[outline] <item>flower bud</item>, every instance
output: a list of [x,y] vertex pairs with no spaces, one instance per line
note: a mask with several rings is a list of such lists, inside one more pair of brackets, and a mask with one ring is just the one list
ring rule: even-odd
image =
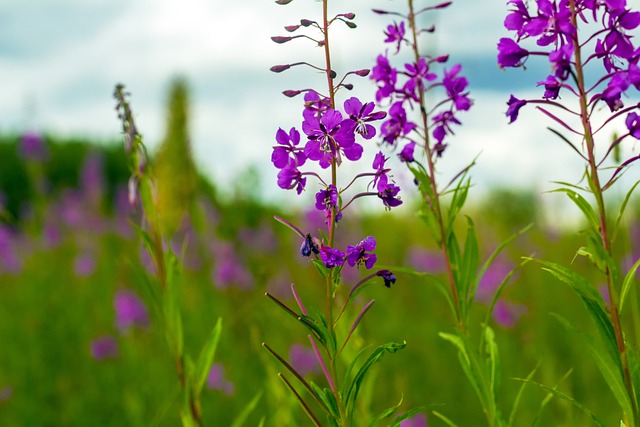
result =
[[276,0],[275,3],[280,5],[284,5],[288,4],[293,0]]
[[359,76],[364,77],[370,74],[370,69],[362,69],[360,70],[354,71],[355,74]]
[[303,27],[307,27],[313,24],[315,22],[307,19],[301,19],[300,22]]
[[286,65],[276,65],[271,67],[270,70],[271,71],[277,73],[283,72],[284,71],[290,68],[290,65],[288,64],[284,64]]
[[301,25],[289,25],[284,27],[287,32],[293,32],[297,30],[300,26]]
[[298,90],[286,90],[282,92],[284,95],[291,98],[292,97],[294,97],[300,94],[302,92]]
[[270,39],[276,43],[280,44],[285,43],[293,39],[291,38],[293,37],[285,36],[274,36]]

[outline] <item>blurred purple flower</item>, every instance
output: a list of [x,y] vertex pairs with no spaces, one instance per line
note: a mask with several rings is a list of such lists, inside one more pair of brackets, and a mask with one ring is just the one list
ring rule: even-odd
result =
[[295,370],[303,376],[321,373],[321,367],[313,350],[310,348],[297,344],[293,344],[290,348],[289,355],[289,359]]
[[216,288],[221,289],[226,289],[232,286],[236,287],[240,289],[248,290],[253,287],[253,277],[241,259],[237,255],[233,246],[229,244],[219,244],[214,249],[214,254],[215,264],[212,273],[212,279]]
[[479,283],[476,292],[476,299],[487,304],[491,303],[495,293],[502,282],[512,269],[513,267],[508,263],[497,258],[487,269]]
[[146,328],[149,324],[149,317],[147,309],[145,305],[136,293],[130,290],[121,290],[116,293],[114,300],[114,304],[116,316],[116,324],[120,332],[126,332],[134,327]]
[[118,346],[116,340],[111,336],[102,336],[95,339],[91,342],[91,354],[94,359],[100,361],[102,360],[116,358],[119,353]]
[[383,41],[386,43],[396,43],[396,53],[398,53],[401,47],[401,44],[404,39],[405,31],[405,25],[404,20],[398,24],[394,22],[392,25],[388,25],[387,30],[383,32],[387,38]]
[[640,139],[640,116],[634,112],[630,112],[626,118],[625,123],[630,134],[636,139]]
[[560,89],[561,88],[561,84],[554,75],[548,75],[546,80],[537,82],[537,86],[544,85],[545,89],[543,96],[544,99],[554,100],[558,98]]
[[528,51],[522,48],[514,41],[508,38],[500,38],[498,45],[498,64],[500,68],[513,67],[518,67],[523,64],[523,60],[529,55]]
[[76,255],[74,263],[74,272],[77,277],[86,277],[91,275],[95,271],[96,263],[94,255],[90,253],[85,251]]
[[35,132],[30,131],[23,134],[19,148],[21,157],[26,160],[39,161],[45,161],[48,157],[48,152],[41,135]]
[[83,193],[85,198],[91,201],[92,205],[99,208],[102,201],[105,186],[103,170],[103,160],[102,155],[98,152],[90,152],[86,157],[83,164],[80,177],[80,181]]
[[400,423],[400,427],[428,427],[426,415],[421,413],[420,413],[408,419],[404,420]]
[[418,246],[414,246],[409,249],[407,264],[418,271],[427,272],[432,274],[436,274],[444,271],[444,267],[445,267],[441,252],[434,250],[423,248]]
[[414,161],[414,154],[416,143],[415,141],[411,141],[410,143],[406,144],[398,155],[398,156],[402,162],[404,162],[409,163]]
[[0,402],[4,402],[9,400],[13,394],[13,388],[10,386],[6,386],[1,389],[0,390]]
[[324,264],[328,268],[343,266],[344,262],[345,254],[339,250],[326,246],[322,245],[320,249],[320,256]]
[[507,103],[508,107],[506,114],[510,119],[509,123],[513,123],[518,117],[519,111],[524,105],[526,105],[527,101],[518,99],[512,95],[511,96]]
[[495,322],[499,325],[506,328],[512,328],[516,326],[522,315],[526,314],[527,310],[526,306],[499,299],[496,303],[493,310],[492,316]]
[[235,390],[234,384],[225,378],[224,367],[218,363],[214,363],[211,367],[207,379],[206,383],[208,389],[215,390],[219,390],[223,391],[225,395],[230,395],[234,394]]
[[0,224],[0,270],[12,274],[19,274],[23,268],[23,262],[18,253],[18,236],[16,232],[9,228]]

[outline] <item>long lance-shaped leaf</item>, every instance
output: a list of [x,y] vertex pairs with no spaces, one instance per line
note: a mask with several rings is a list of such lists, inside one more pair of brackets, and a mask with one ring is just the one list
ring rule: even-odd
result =
[[313,413],[311,409],[289,381],[281,374],[283,373],[278,373],[278,375],[292,392],[295,396],[305,411],[316,427],[322,427],[321,423]]
[[566,319],[559,315],[554,315],[563,325],[566,329],[574,335],[580,336],[588,346],[591,352],[592,356],[618,403],[626,415],[633,421],[634,416],[631,399],[627,392],[621,367],[617,355],[612,355],[600,346],[599,347],[591,336],[583,332],[578,330]]
[[640,266],[640,259],[638,259],[627,273],[623,281],[621,289],[619,305],[619,310],[621,314],[623,308],[625,299],[628,293],[635,278],[637,270]]
[[400,401],[396,404],[391,407],[386,409],[382,412],[371,422],[369,427],[376,427],[383,421],[393,416],[397,411],[401,405],[403,401],[403,398],[401,397]]
[[406,342],[400,344],[391,342],[378,347],[373,352],[365,361],[359,369],[352,381],[348,383],[346,381],[343,387],[343,391],[346,390],[346,393],[342,393],[345,397],[344,402],[346,407],[350,405],[352,409],[355,408],[355,403],[363,380],[368,371],[374,363],[378,362],[383,357],[386,352],[393,353],[406,347]]
[[233,422],[230,427],[242,427],[249,416],[255,409],[261,398],[263,393],[264,392],[260,391],[256,395],[245,407],[235,418]]
[[344,342],[341,348],[338,352],[338,354],[344,349],[347,343],[355,330],[359,324],[363,317],[375,302],[375,300],[371,300],[365,305],[359,314],[354,321]]
[[561,192],[566,194],[583,213],[591,226],[595,231],[599,230],[600,224],[598,216],[591,205],[587,201],[586,199],[576,192],[570,189],[566,188],[560,188],[549,192]]
[[452,427],[459,427],[453,421],[437,411],[434,411],[431,413],[443,421],[447,426]]
[[[515,416],[519,407],[524,390],[527,384],[526,382],[523,382],[519,388],[513,403],[511,411],[509,417],[507,427],[515,426],[514,425]],[[538,363],[534,369],[530,372],[526,379],[527,380],[531,380],[539,367],[540,363]]]
[[474,225],[473,221],[467,216],[467,232],[461,264],[460,285],[461,290],[460,294],[461,304],[461,314],[465,322],[469,309],[469,304],[463,303],[468,300],[469,293],[472,292],[473,285],[472,283],[477,275],[479,260],[479,247]]
[[265,342],[261,345],[266,349],[290,372],[295,376],[298,380],[311,394],[318,403],[322,406],[325,411],[329,413],[329,410],[322,401],[322,400],[316,393],[306,380],[304,379],[302,375],[297,372],[290,364],[269,346]]
[[440,405],[430,405],[429,407],[423,406],[417,407],[410,410],[406,412],[394,419],[390,426],[391,427],[399,427],[402,421],[410,418],[419,413],[424,413],[432,407],[437,406],[442,406]]
[[632,194],[640,182],[640,180],[635,182],[635,183],[630,189],[625,196],[620,208],[616,219],[613,233],[611,238],[612,244],[616,240],[622,219],[627,206]]
[[595,324],[612,359],[616,362],[617,366],[621,371],[622,367],[618,355],[617,342],[613,326],[602,297],[587,280],[573,271],[565,267],[555,263],[538,259],[531,259],[543,265],[545,270],[549,272],[554,276],[571,287],[583,301]]
[[201,353],[198,358],[194,375],[196,381],[194,390],[194,394],[196,397],[200,395],[202,389],[206,381],[209,370],[213,362],[222,329],[222,319],[218,318],[216,324],[212,330],[210,335],[203,348]]
[[592,419],[594,423],[601,427],[605,427],[603,423],[599,420],[595,414],[582,404],[571,397],[555,389],[529,379],[513,378],[516,380],[521,381],[538,386],[540,388],[554,395],[554,396],[569,402]]

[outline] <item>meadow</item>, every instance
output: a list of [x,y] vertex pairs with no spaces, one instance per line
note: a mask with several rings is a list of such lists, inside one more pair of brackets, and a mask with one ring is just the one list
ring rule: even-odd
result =
[[[640,230],[636,167],[640,120],[632,91],[640,89],[640,54],[631,33],[640,27],[640,13],[627,8],[625,0],[509,0],[504,25],[511,35],[497,41],[497,67],[526,69],[525,62],[544,60],[551,74],[536,83],[543,95],[526,100],[511,95],[499,117],[515,126],[521,109],[533,107],[558,143],[571,151],[584,172],[569,182],[555,182],[548,193],[505,187],[479,193],[474,187],[473,168],[482,158],[470,156],[463,168],[450,171],[443,161],[474,101],[464,70],[445,53],[429,54],[430,14],[447,9],[451,2],[395,5],[397,10],[372,9],[373,14],[394,18],[381,32],[381,51],[370,68],[333,69],[333,28],[358,29],[355,12],[330,12],[328,0],[318,1],[317,20],[302,18],[270,38],[275,44],[303,41],[320,54],[312,63],[294,58],[269,69],[278,74],[302,67],[324,81],[282,91],[301,107],[301,117],[275,124],[270,163],[279,172],[270,186],[289,191],[287,202],[268,201],[258,168],[239,172],[231,184],[211,182],[197,169],[191,148],[191,95],[188,80],[178,77],[169,84],[164,138],[152,153],[137,122],[135,97],[122,82],[114,82],[114,133],[120,128],[120,142],[70,140],[32,130],[0,137],[0,425],[262,426],[373,427],[584,425],[635,427],[640,426],[640,307],[637,280]],[[368,84],[375,90],[374,101],[350,95],[355,84]],[[284,7],[293,0],[275,0]]]
[[[157,315],[147,308],[149,317],[119,328],[116,297],[124,292],[134,293],[146,307],[153,307],[140,276],[151,264],[130,223],[137,217],[126,201],[127,166],[121,146],[46,139],[48,156],[42,161],[22,157],[20,136],[3,137],[3,189],[17,188],[12,176],[34,189],[43,184],[46,192],[24,192],[20,198],[7,198],[8,206],[0,235],[1,254],[0,355],[0,426],[178,425],[180,403],[176,373]],[[275,214],[299,219],[311,229],[322,221],[315,212],[286,212],[242,191],[220,198],[214,184],[201,179],[195,219],[184,224],[174,244],[185,244],[182,295],[186,345],[195,351],[219,316],[225,322],[214,361],[219,371],[202,396],[204,425],[229,425],[256,396],[261,396],[244,425],[256,425],[263,416],[268,426],[306,425],[303,411],[280,382],[274,380],[278,369],[260,343],[266,340],[310,376],[320,381],[321,375],[300,326],[293,323],[264,295],[267,290],[291,305],[290,283],[306,299],[319,298],[324,290],[298,250],[298,238],[272,218]],[[357,337],[356,346],[406,340],[407,349],[386,357],[367,380],[362,409],[372,414],[403,397],[407,406],[427,405],[452,418],[460,425],[476,425],[483,412],[457,361],[455,349],[438,337],[438,332],[452,330],[452,319],[441,294],[425,280],[397,272],[397,282],[388,290],[380,281],[368,289],[377,302]],[[609,426],[617,422],[617,407],[579,338],[569,334],[551,313],[562,313],[573,322],[591,327],[585,308],[569,288],[534,265],[523,266],[503,293],[493,321],[503,367],[499,393],[506,397],[502,410],[507,413],[522,383],[513,378],[525,378],[536,366],[535,381],[552,385],[587,405]],[[532,222],[534,227],[510,245],[480,284],[482,297],[472,316],[480,322],[490,298],[505,274],[530,254],[570,262],[581,241],[575,230],[551,229],[538,203],[539,197],[555,197],[496,189],[484,200],[471,200],[467,213],[476,217],[486,245],[480,251],[484,258],[506,237]],[[378,256],[389,266],[408,266],[440,275],[443,266],[436,248],[425,244],[426,226],[414,215],[400,216],[380,211],[364,212],[340,225],[346,234],[358,235],[376,232],[379,244]],[[589,418],[567,401],[555,398],[541,405],[547,393],[530,384],[524,391],[515,425],[586,425]],[[114,339],[118,350],[96,358],[91,343],[105,335]],[[639,248],[632,246],[637,224],[629,223],[624,257],[631,257]],[[572,264],[588,275],[588,264],[577,258]],[[442,425],[437,418],[429,417],[429,425]]]

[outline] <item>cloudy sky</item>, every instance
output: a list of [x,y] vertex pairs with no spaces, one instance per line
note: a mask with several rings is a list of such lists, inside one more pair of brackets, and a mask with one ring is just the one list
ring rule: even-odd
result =
[[[192,136],[197,162],[204,172],[224,186],[249,165],[256,165],[263,175],[263,189],[268,197],[287,198],[275,185],[275,173],[269,161],[275,130],[300,124],[300,100],[284,98],[280,91],[322,85],[321,76],[309,69],[297,68],[281,74],[269,73],[270,65],[306,60],[321,64],[320,50],[300,39],[280,46],[270,41],[270,36],[284,34],[283,26],[295,23],[301,18],[320,19],[320,3],[312,0],[298,0],[285,7],[268,0],[228,1],[224,0],[0,0],[0,131],[19,131],[31,128],[63,135],[78,135],[110,139],[117,138],[119,129],[111,94],[115,83],[122,82],[128,87],[139,128],[150,146],[155,146],[164,132],[165,99],[168,82],[175,75],[185,76],[191,85],[193,105]],[[506,13],[503,1],[456,0],[448,10],[429,18],[438,28],[436,35],[425,40],[436,53],[451,53],[451,62],[462,62],[475,102],[473,110],[461,117],[464,123],[452,141],[441,168],[452,173],[480,154],[473,176],[479,188],[500,184],[546,189],[550,180],[576,180],[581,168],[573,153],[543,128],[549,124],[536,111],[524,111],[516,124],[508,126],[504,113],[510,92],[522,98],[542,93],[534,84],[547,76],[543,64],[530,66],[526,73],[521,70],[500,71],[496,65],[496,41],[506,34],[501,26]],[[382,31],[390,18],[372,15],[370,8],[402,9],[405,2],[386,0],[332,1],[333,12],[356,12],[357,30],[337,29],[333,33],[334,67],[338,72],[371,67],[378,53],[384,49]],[[372,99],[373,87],[366,79],[359,79],[352,95]]]

